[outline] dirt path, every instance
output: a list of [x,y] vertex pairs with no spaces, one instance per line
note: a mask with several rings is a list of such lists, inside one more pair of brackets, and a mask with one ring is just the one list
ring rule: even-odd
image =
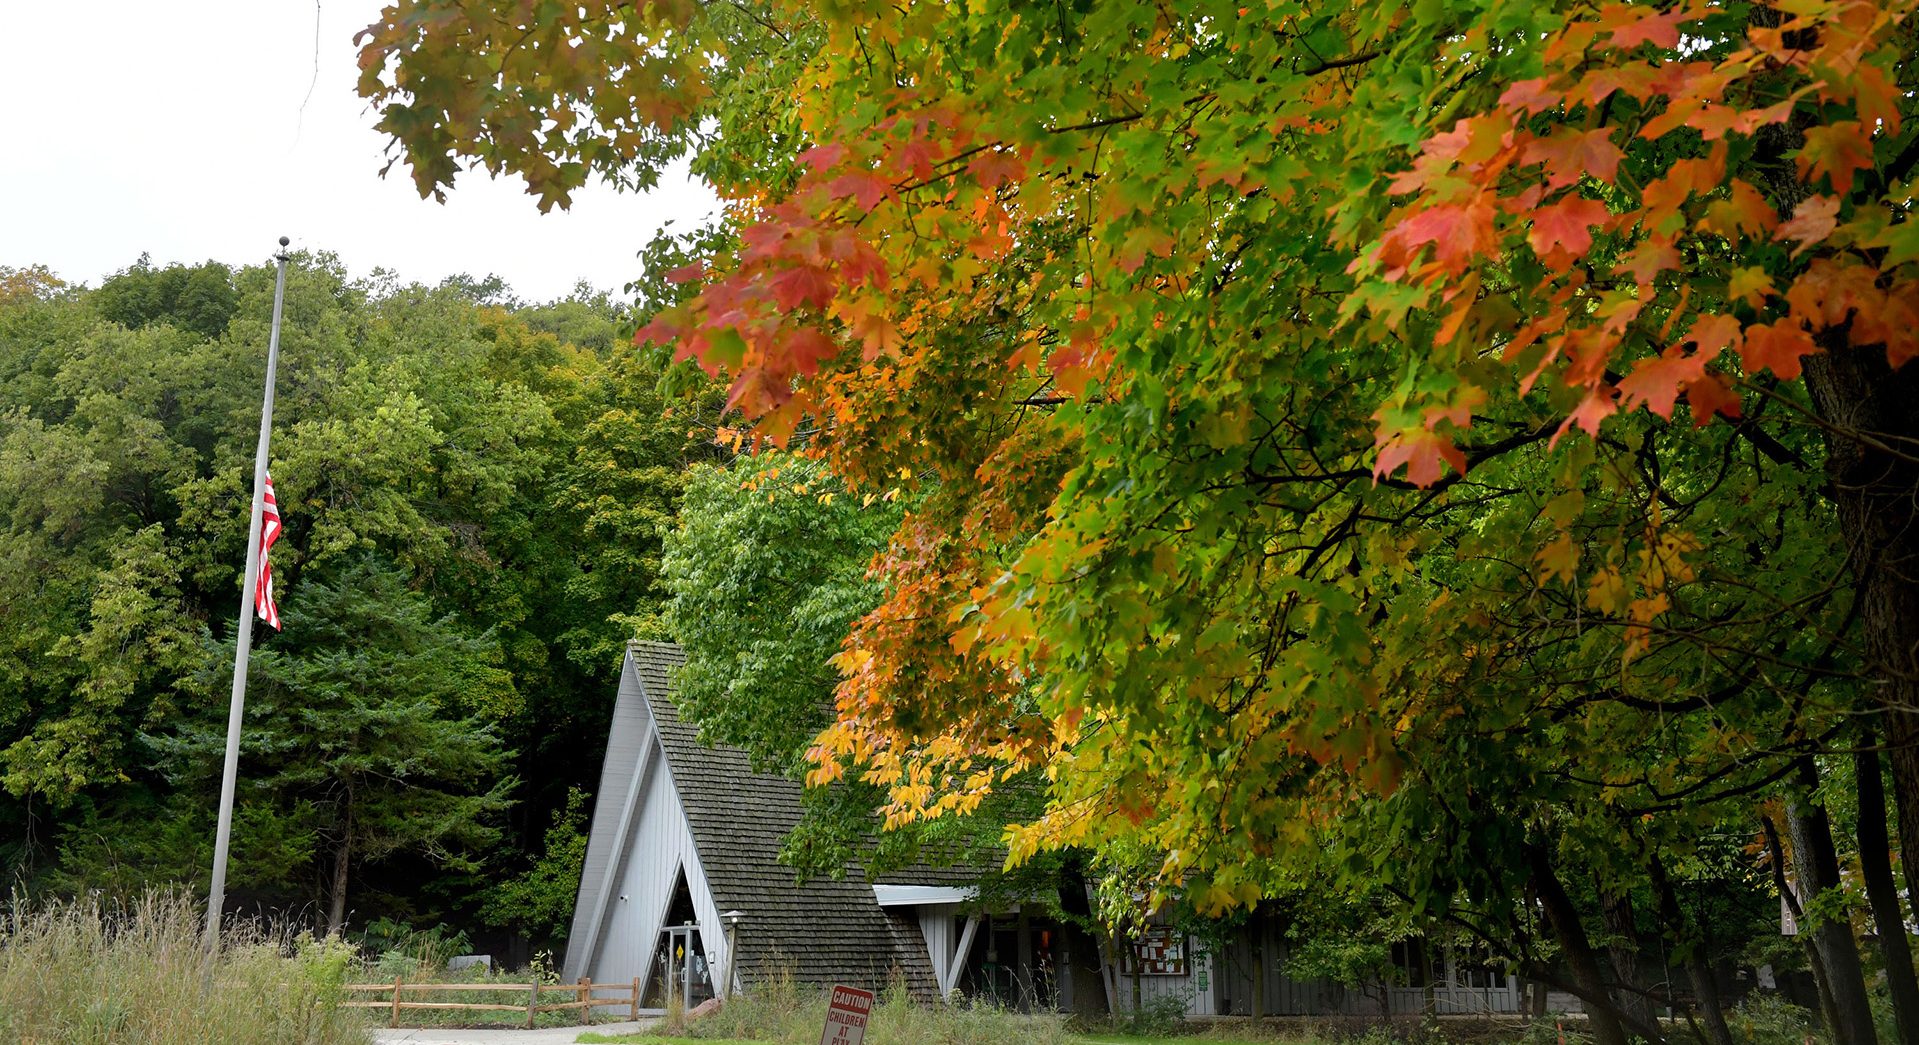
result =
[[596,1024],[592,1027],[546,1028],[530,1030],[516,1029],[495,1029],[473,1030],[430,1028],[377,1029],[373,1040],[380,1045],[572,1045],[580,1034],[588,1030],[606,1034],[633,1033],[645,1028],[651,1021]]

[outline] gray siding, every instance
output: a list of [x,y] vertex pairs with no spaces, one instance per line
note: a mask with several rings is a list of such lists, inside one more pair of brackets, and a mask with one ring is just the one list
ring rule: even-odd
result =
[[647,708],[630,653],[623,663],[599,786],[596,792],[587,850],[562,972],[569,981],[588,974],[589,949],[597,949],[609,900],[607,893],[617,869],[608,866],[618,856],[624,857],[638,788],[645,783],[638,771],[643,750],[658,743],[652,736],[651,712]]
[[780,847],[801,816],[799,782],[754,771],[744,751],[700,745],[693,727],[682,723],[672,696],[671,672],[685,659],[677,645],[631,642],[622,672],[563,973],[613,983],[644,975],[679,868],[684,867],[710,963],[724,968],[724,932],[717,915],[732,908],[745,912],[736,982],[746,983],[774,968],[790,970],[799,982],[882,987],[897,968],[915,993],[930,998],[934,989],[930,960],[914,919],[882,911],[859,868],[845,875],[798,882],[792,869],[777,862]]

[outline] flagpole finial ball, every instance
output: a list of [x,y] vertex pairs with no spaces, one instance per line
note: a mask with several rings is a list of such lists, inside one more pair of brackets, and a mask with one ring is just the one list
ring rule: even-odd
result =
[[281,236],[278,242],[281,247],[287,247],[290,243],[289,237],[285,236]]

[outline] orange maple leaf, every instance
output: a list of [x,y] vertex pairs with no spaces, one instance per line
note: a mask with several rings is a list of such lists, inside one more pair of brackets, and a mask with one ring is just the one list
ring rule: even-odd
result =
[[1652,413],[1662,418],[1670,419],[1675,401],[1682,390],[1703,378],[1708,357],[1701,353],[1687,353],[1681,345],[1673,345],[1658,356],[1639,360],[1629,374],[1618,383],[1622,397],[1621,408],[1629,410],[1643,402]]
[[1590,229],[1609,220],[1610,214],[1602,203],[1581,197],[1568,197],[1533,211],[1528,239],[1536,253],[1545,256],[1557,245],[1573,257],[1583,256],[1590,248],[1592,240]]
[[1575,427],[1582,429],[1591,437],[1598,437],[1602,420],[1617,412],[1616,390],[1602,383],[1592,387],[1588,393],[1576,406],[1549,441],[1549,449],[1555,447],[1558,441],[1566,432]]
[[1773,230],[1778,224],[1777,214],[1754,187],[1744,180],[1735,178],[1731,181],[1727,198],[1716,200],[1709,205],[1704,216],[1700,219],[1699,226],[1730,239],[1740,234],[1763,233]]
[[1546,138],[1536,139],[1527,144],[1522,154],[1522,163],[1543,163],[1548,173],[1546,185],[1549,190],[1573,184],[1583,175],[1589,174],[1603,181],[1611,181],[1624,154],[1612,141],[1608,127],[1586,131],[1563,130]]
[[1692,412],[1694,427],[1702,427],[1709,423],[1715,414],[1722,415],[1730,419],[1741,416],[1741,397],[1717,374],[1709,373],[1686,387],[1685,395]]
[[1679,268],[1682,260],[1671,237],[1651,237],[1629,252],[1613,269],[1632,275],[1636,283],[1642,286],[1650,285],[1657,272]]
[[1444,475],[1444,465],[1451,465],[1454,470],[1463,475],[1467,465],[1464,454],[1448,437],[1421,429],[1410,429],[1389,433],[1381,433],[1377,440],[1382,444],[1374,470],[1375,480],[1389,476],[1403,463],[1406,467],[1406,481],[1418,487],[1429,487]]
[[1683,8],[1664,13],[1642,14],[1645,8],[1637,5],[1618,3],[1606,5],[1600,13],[1599,21],[1601,25],[1612,30],[1610,42],[1616,48],[1630,48],[1643,43],[1651,43],[1660,49],[1670,49],[1677,45],[1679,38],[1679,24],[1695,17],[1693,13]]
[[1389,244],[1396,242],[1410,256],[1423,244],[1434,243],[1436,259],[1450,272],[1462,273],[1475,256],[1491,253],[1494,243],[1492,227],[1493,209],[1485,196],[1481,195],[1468,204],[1449,204],[1431,207],[1418,211],[1399,223],[1386,237]]
[[1801,372],[1801,357],[1820,351],[1811,337],[1795,320],[1781,320],[1769,325],[1756,324],[1746,328],[1744,341],[1740,349],[1741,360],[1748,373],[1755,373],[1762,368],[1769,369],[1782,380],[1795,380]]
[[860,339],[863,345],[865,359],[870,361],[881,355],[897,355],[904,344],[904,337],[899,327],[883,314],[874,312],[859,316],[851,326],[853,334]]
[[1823,174],[1829,177],[1833,190],[1843,197],[1853,184],[1855,170],[1869,168],[1874,165],[1874,157],[1869,135],[1857,120],[1807,128],[1804,144],[1797,155],[1796,160],[1801,177],[1810,180]]
[[1739,321],[1730,315],[1704,314],[1697,317],[1689,330],[1688,339],[1696,345],[1696,351],[1708,359],[1716,358],[1724,349],[1739,344],[1741,329]]
[[1838,198],[1830,196],[1813,196],[1802,200],[1795,208],[1791,218],[1780,225],[1774,232],[1774,240],[1794,240],[1801,244],[1792,251],[1794,257],[1831,234],[1837,224]]

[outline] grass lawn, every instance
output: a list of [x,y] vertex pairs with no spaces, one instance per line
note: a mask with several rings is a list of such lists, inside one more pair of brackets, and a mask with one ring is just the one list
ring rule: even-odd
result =
[[[1187,1033],[1165,1037],[1153,1037],[1136,1033],[1087,1033],[1066,1038],[1069,1045],[1276,1045],[1273,1039],[1254,1039],[1250,1037],[1217,1037]],[[648,1033],[587,1033],[579,1035],[582,1042],[628,1045],[769,1045],[765,1042],[743,1037],[662,1037]]]
[[587,1032],[580,1035],[576,1040],[581,1043],[643,1043],[643,1045],[765,1045],[765,1042],[757,1042],[746,1039],[696,1039],[677,1037],[666,1037],[641,1034],[619,1035],[610,1035]]
[[1066,1040],[1073,1045],[1281,1045],[1271,1037],[1218,1037],[1209,1033],[1181,1033],[1172,1037],[1155,1037],[1138,1033],[1078,1033]]

